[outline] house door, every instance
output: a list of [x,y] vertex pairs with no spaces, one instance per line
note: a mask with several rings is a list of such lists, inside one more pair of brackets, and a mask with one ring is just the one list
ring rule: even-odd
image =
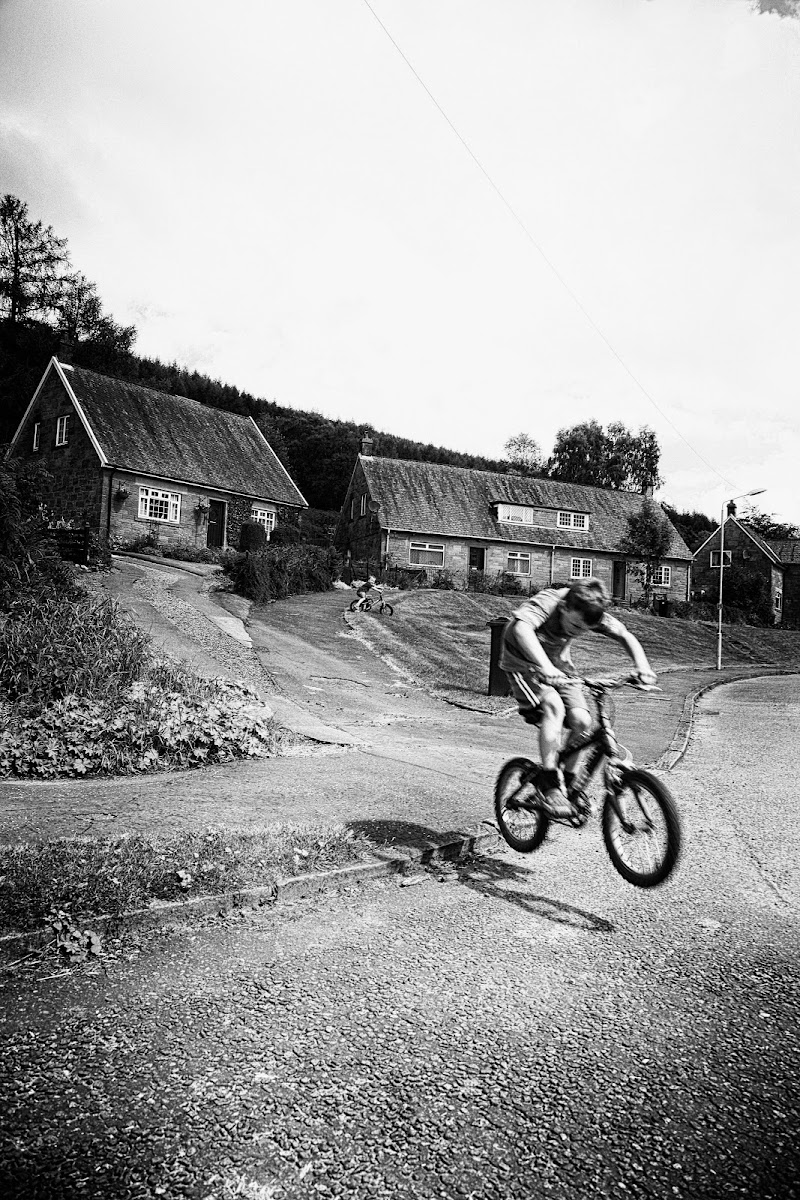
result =
[[207,546],[213,548],[222,547],[224,543],[225,523],[225,503],[217,500],[209,500],[207,539]]
[[485,549],[481,547],[469,547],[469,570],[481,572],[485,571]]
[[614,599],[621,600],[625,600],[626,582],[626,561],[614,561],[613,566],[612,591]]

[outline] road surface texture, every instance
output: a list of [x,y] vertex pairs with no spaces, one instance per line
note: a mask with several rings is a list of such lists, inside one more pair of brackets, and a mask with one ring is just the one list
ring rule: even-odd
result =
[[796,737],[800,683],[789,677],[722,686],[703,700],[692,745],[670,780],[685,822],[686,850],[675,876],[660,889],[639,892],[614,875],[594,822],[578,833],[560,829],[530,858],[498,850],[474,861],[272,912],[253,913],[156,938],[96,975],[34,980],[12,973],[5,981],[2,1009],[2,1194],[11,1197],[276,1197],[441,1197],[449,1198],[742,1197],[781,1200],[798,1195],[800,1100]]

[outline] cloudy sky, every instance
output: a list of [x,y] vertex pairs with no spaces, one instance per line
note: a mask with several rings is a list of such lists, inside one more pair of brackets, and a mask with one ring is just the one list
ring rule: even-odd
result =
[[68,241],[75,265],[95,281],[108,312],[138,328],[138,352],[193,367],[266,398],[465,451],[500,457],[507,437],[525,430],[549,453],[557,428],[591,418],[654,427],[662,447],[663,500],[713,514],[733,494],[765,486],[758,504],[786,521],[800,522],[798,391],[800,387],[800,21],[756,13],[746,0],[232,0],[0,0],[0,183]]

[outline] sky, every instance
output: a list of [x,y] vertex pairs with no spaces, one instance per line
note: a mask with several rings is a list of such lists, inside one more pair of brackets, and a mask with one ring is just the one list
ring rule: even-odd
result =
[[762,487],[757,506],[784,521],[800,523],[798,391],[800,387],[800,21],[754,11],[746,0],[235,0],[0,0],[0,193],[11,192],[68,242],[74,265],[96,283],[107,313],[138,330],[137,352],[198,370],[269,400],[458,450],[500,459],[507,438],[525,431],[549,454],[558,429],[591,419],[654,428],[662,449],[663,501],[716,516],[727,498]]

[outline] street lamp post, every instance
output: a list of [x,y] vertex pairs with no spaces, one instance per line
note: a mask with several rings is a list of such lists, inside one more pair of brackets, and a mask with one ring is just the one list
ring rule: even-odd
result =
[[722,634],[723,612],[723,583],[724,561],[724,529],[726,508],[736,500],[761,494],[767,489],[755,489],[724,502],[721,509],[720,532],[719,567],[718,614],[717,659],[716,669],[721,671],[722,661]]

